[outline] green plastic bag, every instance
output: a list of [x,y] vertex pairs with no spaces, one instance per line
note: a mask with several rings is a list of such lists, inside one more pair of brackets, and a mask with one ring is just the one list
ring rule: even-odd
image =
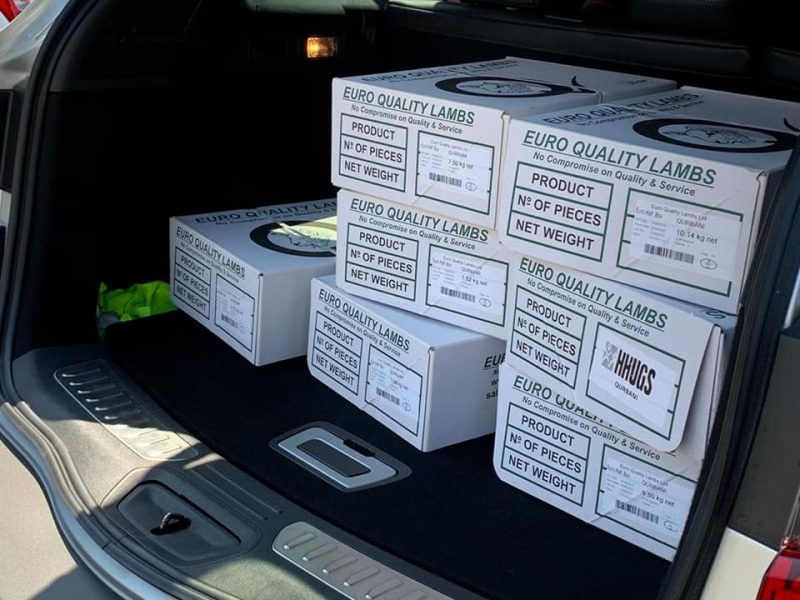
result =
[[169,284],[162,281],[154,281],[146,283],[135,284],[126,289],[109,290],[107,285],[101,282],[99,290],[97,312],[98,328],[102,337],[107,326],[119,322],[123,322],[168,312],[175,310],[175,307],[171,300],[169,290]]

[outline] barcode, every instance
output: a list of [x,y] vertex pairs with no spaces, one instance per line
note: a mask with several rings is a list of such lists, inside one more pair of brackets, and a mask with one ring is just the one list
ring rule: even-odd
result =
[[695,259],[695,255],[663,247],[657,246],[645,243],[644,246],[644,252],[647,254],[663,257],[673,260],[684,262],[688,264],[694,264]]
[[430,180],[441,183],[461,188],[462,186],[462,180],[460,179],[449,176],[431,172],[429,172],[428,175]]
[[220,317],[222,321],[234,327],[238,326],[237,322],[232,318],[225,314],[221,314]]
[[619,500],[615,500],[616,508],[623,510],[648,521],[655,524],[659,524],[659,516],[652,513],[630,503],[625,503]]
[[462,291],[440,286],[440,293],[446,296],[461,299],[473,303],[476,301],[476,296]]
[[376,388],[376,394],[380,397],[385,399],[399,406],[401,403],[401,399],[395,396],[389,392],[384,390],[381,388]]

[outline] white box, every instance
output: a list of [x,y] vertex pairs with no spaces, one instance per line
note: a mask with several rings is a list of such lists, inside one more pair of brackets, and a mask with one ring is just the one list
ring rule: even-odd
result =
[[333,276],[312,280],[311,307],[307,357],[311,374],[421,451],[428,451],[494,432],[498,368],[502,362],[505,348],[502,341],[346,294],[335,286]]
[[701,305],[733,313],[738,312],[743,281],[751,258],[762,209],[777,186],[800,125],[800,104],[692,88],[684,89],[610,104],[515,120],[510,125],[502,182],[498,226],[504,244],[517,251]]
[[306,347],[310,282],[313,277],[333,273],[335,269],[336,199],[315,201],[170,218],[171,295],[176,306],[201,323],[256,366],[303,355]]
[[337,186],[374,195],[490,227],[495,227],[496,198],[506,124],[509,116],[537,114],[609,100],[646,94],[674,88],[674,82],[624,74],[509,57],[498,60],[338,79],[333,80],[332,182]]
[[722,367],[725,341],[736,319],[721,312],[678,302],[563,267],[522,256],[512,267],[510,282],[515,298],[506,360],[510,366],[552,388],[561,395],[630,435],[661,451],[672,451],[682,443],[692,448],[704,448],[705,440],[687,440],[687,436],[700,435],[685,427],[690,407],[699,401],[697,395],[709,395],[701,373],[708,368],[716,374]]
[[[681,445],[674,453],[658,451],[619,431],[550,388],[520,373],[508,365],[501,365],[494,456],[495,470],[501,480],[580,519],[668,560],[673,558],[683,531],[703,461]],[[690,426],[706,434],[716,409],[716,396],[692,407]]]
[[343,190],[338,193],[338,236],[342,245],[337,257],[336,284],[347,292],[505,340],[510,310],[508,279],[509,265],[516,255],[502,247],[494,230],[366,195]]

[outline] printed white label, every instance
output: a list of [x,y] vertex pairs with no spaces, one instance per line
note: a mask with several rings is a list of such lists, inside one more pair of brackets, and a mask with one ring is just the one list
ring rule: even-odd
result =
[[464,208],[488,214],[492,175],[493,148],[487,146],[420,132],[417,168],[417,195],[424,196],[452,203],[457,199],[464,201]]
[[655,538],[673,548],[677,547],[689,512],[695,484],[677,475],[638,460],[606,446],[604,453],[597,510],[598,514],[622,523],[640,532]]
[[499,325],[504,325],[505,306],[508,272],[508,264],[471,255],[439,248],[431,247],[428,274],[428,304],[470,316],[484,319]]
[[589,375],[590,383],[599,386],[617,402],[626,405],[634,413],[627,418],[641,417],[662,432],[667,431],[677,394],[678,373],[653,356],[656,352],[628,339],[614,334],[609,328],[599,327],[596,339],[591,370]]
[[418,428],[422,388],[422,377],[396,360],[371,345],[369,355],[366,397],[367,402],[376,406],[383,412],[411,431],[416,433]]
[[633,192],[631,196],[632,202],[630,209],[633,219],[630,235],[630,255],[637,259],[644,259],[712,278],[727,281],[732,280],[737,261],[737,251],[741,229],[741,219],[736,215]]
[[230,335],[247,349],[252,351],[253,339],[255,299],[250,296],[223,278],[217,276],[215,314],[215,324]]

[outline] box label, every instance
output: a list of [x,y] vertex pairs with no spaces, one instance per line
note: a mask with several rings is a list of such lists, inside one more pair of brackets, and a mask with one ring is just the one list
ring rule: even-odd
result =
[[580,255],[600,261],[603,257],[613,185],[599,181],[551,169],[520,162],[517,167],[506,233],[533,246],[542,246]]
[[352,224],[347,224],[347,244],[345,260],[346,271],[344,280],[352,284],[371,289],[378,289],[395,296],[412,300],[416,297],[416,287],[418,242],[408,238]]
[[341,114],[341,130],[339,146],[339,171],[340,175],[399,191],[405,191],[406,183],[408,131],[405,127],[393,125],[370,119]]
[[726,282],[735,276],[737,253],[742,224],[741,216],[727,211],[717,211],[712,208],[698,206],[632,190],[629,199],[629,216],[633,215],[630,230],[630,257],[637,259],[644,259]]
[[603,446],[602,467],[596,513],[600,516],[613,520],[654,538],[672,548],[677,548],[689,511],[695,487],[692,481],[617,450],[609,446]]
[[429,133],[420,132],[418,139],[416,194],[450,204],[457,204],[463,208],[484,214],[489,214],[494,154],[494,147]]
[[255,315],[255,299],[220,275],[216,276],[215,324],[248,350],[252,350]]
[[363,344],[362,338],[336,323],[318,311],[314,314],[313,346],[310,364],[325,376],[342,385],[356,395],[359,389],[359,375],[361,367],[361,351]]
[[658,352],[631,339],[615,334],[611,329],[600,326],[597,333],[589,378],[590,385],[598,385],[616,401],[625,405],[639,418],[646,421],[660,431],[668,428],[674,408],[679,387],[679,373],[666,365],[657,358]]
[[417,434],[419,427],[420,411],[422,388],[422,376],[385,353],[372,346],[369,351],[366,397],[367,402],[374,405],[385,414],[413,433]]
[[204,265],[193,258],[176,246],[174,250],[174,258],[175,262],[173,274],[173,283],[172,290],[176,300],[206,319],[210,317],[211,290],[210,286],[211,278],[211,271]]
[[426,304],[460,313],[479,317],[490,322],[503,326],[506,304],[508,267],[506,263],[431,245],[429,254],[428,273],[428,294]]

